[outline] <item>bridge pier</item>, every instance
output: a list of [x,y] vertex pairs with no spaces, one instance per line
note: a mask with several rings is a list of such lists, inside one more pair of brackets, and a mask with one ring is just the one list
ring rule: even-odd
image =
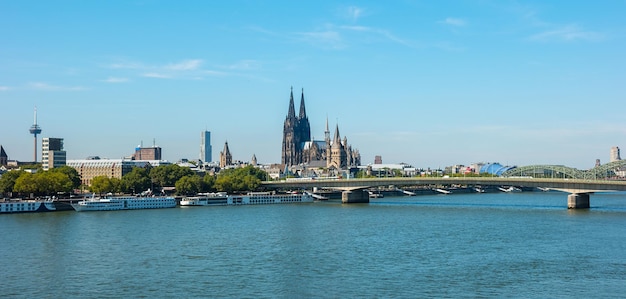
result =
[[343,191],[342,194],[342,203],[369,203],[369,194],[367,191],[363,190],[354,190],[350,191]]
[[590,194],[588,193],[574,193],[569,195],[568,196],[568,209],[586,209],[590,208]]

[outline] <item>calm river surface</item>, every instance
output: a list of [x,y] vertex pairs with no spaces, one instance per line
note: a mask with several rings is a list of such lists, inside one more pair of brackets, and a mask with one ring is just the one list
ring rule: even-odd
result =
[[38,298],[43,297],[66,298],[176,297],[283,298],[388,298],[449,297],[594,298],[623,297],[626,293],[626,193],[592,194],[590,210],[568,210],[566,193],[512,193],[505,193],[380,198],[368,204],[343,205],[339,202],[281,205],[205,207],[103,212],[63,212],[28,214],[0,215],[0,297]]

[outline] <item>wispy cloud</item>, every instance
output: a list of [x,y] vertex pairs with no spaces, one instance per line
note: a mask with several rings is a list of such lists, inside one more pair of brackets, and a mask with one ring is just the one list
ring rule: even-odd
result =
[[203,61],[199,59],[196,59],[192,60],[187,60],[165,66],[165,69],[176,71],[186,71],[195,70],[199,68]]
[[100,81],[110,83],[124,83],[129,81],[129,79],[128,78],[114,77],[110,77],[108,78]]
[[261,64],[259,61],[253,60],[241,60],[233,64],[226,66],[227,69],[234,70],[256,70],[261,68]]
[[6,86],[0,86],[0,91],[7,91],[11,89],[10,87]]
[[145,77],[152,78],[167,79],[172,78],[172,76],[165,74],[153,72],[148,72],[150,73],[143,73],[142,76]]
[[382,29],[372,27],[362,26],[340,26],[339,28],[346,30],[358,32],[363,32],[375,34],[381,36],[390,41],[407,46],[414,47],[414,44],[406,40],[395,35],[389,31]]
[[535,41],[549,42],[552,41],[562,41],[566,42],[577,41],[598,41],[604,39],[604,34],[597,32],[586,30],[576,25],[566,25],[560,27],[552,28],[542,32],[533,35],[528,39]]
[[449,17],[441,21],[439,21],[439,23],[452,26],[458,27],[462,27],[467,25],[467,22],[464,20],[459,18],[455,18]]
[[47,83],[41,82],[34,82],[28,84],[28,88],[36,90],[47,91],[80,91],[87,90],[87,88],[80,86],[66,86],[52,85]]
[[348,7],[347,7],[345,12],[347,17],[352,21],[355,22],[363,15],[365,9],[354,6],[350,6]]
[[[413,43],[395,35],[391,32],[386,30],[367,26],[343,25],[338,26],[331,24],[326,24],[324,28],[320,30],[307,32],[302,32],[296,33],[297,39],[318,47],[336,50],[340,50],[348,47],[351,41],[365,41],[369,42],[386,40],[406,46],[413,47],[418,47]],[[361,40],[354,33],[366,34],[366,36],[361,35]]]
[[165,64],[148,64],[139,62],[127,61],[108,64],[106,67],[111,69],[131,71],[117,77],[111,77],[102,81],[110,83],[119,83],[131,81],[126,77],[132,75],[150,78],[169,79],[181,79],[196,80],[201,79],[205,76],[223,75],[223,73],[218,71],[203,69],[202,66],[205,60],[199,59],[188,59]]
[[142,69],[147,67],[139,63],[133,62],[122,62],[120,63],[113,63],[107,66],[108,68],[117,69]]

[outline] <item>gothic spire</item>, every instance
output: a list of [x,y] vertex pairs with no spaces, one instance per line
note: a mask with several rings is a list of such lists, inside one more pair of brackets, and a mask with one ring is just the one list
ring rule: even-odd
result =
[[328,121],[328,117],[327,115],[326,121],[326,125],[324,133],[325,139],[329,144],[330,141],[330,133]]
[[289,108],[287,116],[288,120],[289,119],[297,117],[295,115],[294,101],[293,96],[293,87],[291,87],[291,92],[290,97]]
[[341,138],[339,132],[338,125],[337,123],[334,137],[334,143],[341,144]]
[[224,147],[223,153],[226,155],[230,155],[230,151],[228,146],[228,142],[226,140]]
[[299,119],[303,119],[307,118],[306,116],[306,112],[304,99],[303,88],[302,90],[300,106],[299,115]]

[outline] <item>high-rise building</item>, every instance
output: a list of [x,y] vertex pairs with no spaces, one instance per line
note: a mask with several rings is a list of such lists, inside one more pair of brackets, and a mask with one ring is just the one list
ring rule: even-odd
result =
[[620,154],[620,150],[619,147],[615,146],[616,147],[612,147],[610,153],[610,162],[613,162],[621,160]]
[[382,156],[378,155],[376,155],[374,160],[374,164],[382,164]]
[[52,168],[59,167],[66,165],[66,153],[63,148],[63,138],[51,138],[47,137],[42,139],[42,162],[43,170],[47,171]]
[[211,135],[210,131],[209,131],[204,130],[201,134],[200,155],[199,159],[205,163],[212,162],[212,156]]

